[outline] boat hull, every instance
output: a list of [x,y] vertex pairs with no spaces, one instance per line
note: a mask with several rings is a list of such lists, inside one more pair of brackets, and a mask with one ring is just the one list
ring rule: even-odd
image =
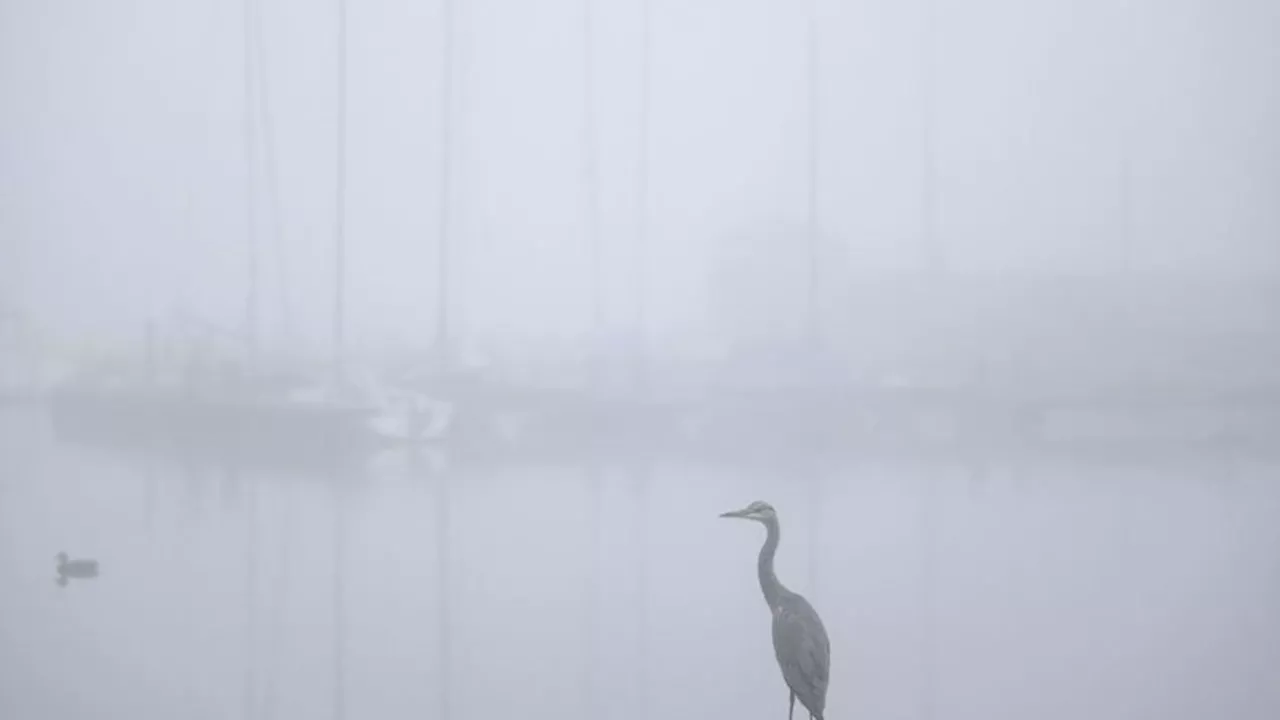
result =
[[203,397],[175,392],[125,391],[67,388],[50,393],[49,406],[54,429],[59,439],[73,443],[144,449],[219,460],[255,460],[324,465],[373,450],[378,440],[368,429],[369,411],[360,408],[282,401]]

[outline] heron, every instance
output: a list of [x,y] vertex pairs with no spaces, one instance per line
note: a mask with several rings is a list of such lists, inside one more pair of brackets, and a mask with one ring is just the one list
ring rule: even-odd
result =
[[823,720],[830,670],[830,647],[827,633],[819,616],[807,599],[783,586],[775,574],[774,561],[780,537],[780,531],[776,510],[764,501],[755,501],[743,509],[722,513],[720,517],[751,520],[763,524],[767,530],[767,538],[759,553],[758,576],[763,594],[772,616],[772,637],[776,657],[789,692],[789,720],[793,720],[795,702],[798,698],[813,720]]

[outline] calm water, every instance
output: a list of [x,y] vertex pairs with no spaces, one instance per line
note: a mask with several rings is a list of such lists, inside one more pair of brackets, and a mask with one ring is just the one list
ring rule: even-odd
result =
[[[256,718],[639,719],[720,718],[782,720],[787,698],[771,650],[768,615],[754,578],[762,527],[716,516],[758,498],[776,504],[783,523],[779,576],[815,603],[833,640],[829,718],[1124,719],[1280,718],[1280,489],[1275,468],[1233,458],[1109,466],[1012,464],[813,467],[547,466],[497,469],[445,467],[390,458],[360,478],[285,477],[120,458],[58,444],[34,417],[0,415],[0,718]],[[60,589],[53,581],[57,551],[100,559],[103,577]]]

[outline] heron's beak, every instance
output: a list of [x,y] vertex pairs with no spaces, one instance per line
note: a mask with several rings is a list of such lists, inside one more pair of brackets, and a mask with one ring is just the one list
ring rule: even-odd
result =
[[749,517],[748,509],[742,509],[740,510],[722,513],[719,517],[724,518],[745,518]]

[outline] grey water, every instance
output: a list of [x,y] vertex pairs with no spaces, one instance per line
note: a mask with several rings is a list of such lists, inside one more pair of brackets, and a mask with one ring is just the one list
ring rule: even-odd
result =
[[[1280,494],[1275,467],[1247,458],[1222,456],[1108,465],[991,458],[970,464],[888,463],[733,467],[644,462],[482,468],[390,458],[359,474],[337,477],[296,476],[123,457],[59,443],[36,414],[10,413],[0,420],[0,719],[92,718],[364,718],[670,720],[681,718],[783,719],[788,699],[771,651],[768,614],[754,576],[762,527],[716,516],[760,498],[777,506],[783,527],[778,572],[784,583],[809,597],[824,618],[833,646],[829,719],[1267,719],[1280,717]],[[60,551],[101,561],[101,578],[57,586],[52,558]]]

